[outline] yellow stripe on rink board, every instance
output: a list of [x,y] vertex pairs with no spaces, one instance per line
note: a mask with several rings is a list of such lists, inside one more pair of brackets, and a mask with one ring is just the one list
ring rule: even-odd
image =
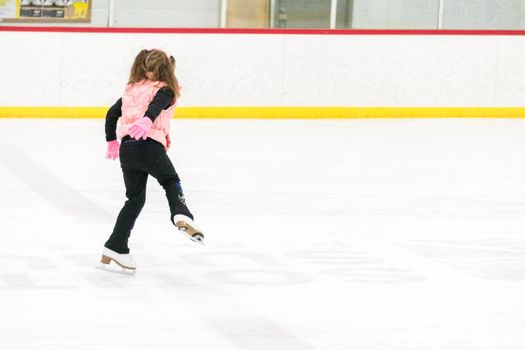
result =
[[232,118],[275,119],[279,118],[300,119],[361,118],[525,118],[525,108],[451,108],[431,107],[427,108],[411,107],[182,107],[177,110],[176,115],[179,118]]
[[[525,118],[525,107],[484,107],[480,108],[456,107],[178,107],[176,111],[176,118],[217,118],[232,119],[236,118],[247,119],[293,119],[374,118]],[[108,107],[0,107],[0,118],[104,118]]]
[[105,117],[108,107],[0,107],[0,118],[101,118]]

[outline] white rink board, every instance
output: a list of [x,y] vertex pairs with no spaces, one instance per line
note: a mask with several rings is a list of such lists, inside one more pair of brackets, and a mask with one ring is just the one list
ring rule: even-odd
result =
[[130,246],[139,266],[133,277],[94,269],[104,242],[125,199],[119,163],[104,160],[103,120],[0,120],[0,178],[2,182],[0,233],[0,348],[12,350],[198,349],[209,350],[344,350],[355,349],[378,350],[520,350],[524,349],[525,305],[522,301],[525,290],[525,185],[525,120],[348,120],[342,121],[174,120],[172,137],[175,147],[169,153],[182,179],[188,203],[206,234],[207,246],[195,245],[174,230],[168,218],[168,206],[159,185],[150,178],[146,205],[133,232]]
[[142,48],[162,48],[174,55],[178,63],[178,73],[183,90],[182,106],[258,106],[427,107],[522,107],[525,94],[525,63],[522,58],[525,54],[525,36],[387,35],[181,34],[69,33],[39,32],[0,32],[2,51],[9,54],[0,55],[0,66],[10,68],[2,70],[2,83],[0,87],[0,106],[63,106],[82,107],[111,105],[121,94],[133,59]]

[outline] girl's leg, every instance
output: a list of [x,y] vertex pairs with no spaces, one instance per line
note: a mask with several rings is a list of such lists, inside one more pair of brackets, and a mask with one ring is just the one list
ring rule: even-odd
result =
[[114,251],[120,254],[129,254],[128,241],[135,222],[141,211],[145,203],[146,195],[146,187],[148,174],[146,172],[136,171],[128,171],[123,169],[124,180],[126,188],[126,195],[128,199],[125,203],[119,214],[112,234],[109,239],[105,244],[105,247]]
[[156,177],[160,184],[165,189],[170,208],[170,218],[172,222],[177,228],[183,232],[192,240],[201,244],[203,244],[204,236],[201,230],[197,227],[193,221],[193,216],[187,207],[179,178],[168,156],[166,154],[159,160],[157,169],[163,169],[158,172],[152,172],[152,176]]
[[176,172],[172,163],[167,154],[162,149],[162,152],[154,166],[149,169],[149,173],[158,180],[159,184],[164,188],[170,209],[171,219],[173,222],[173,216],[180,214],[187,216],[193,220],[193,216],[187,206],[181,185],[179,176]]
[[161,144],[153,141],[150,144],[155,153],[154,161],[148,168],[148,173],[155,177],[164,189],[167,197],[170,209],[170,218],[172,222],[178,229],[182,231],[193,241],[203,244],[204,237],[202,231],[197,227],[193,221],[193,217],[186,204],[179,177],[174,168],[172,163]]

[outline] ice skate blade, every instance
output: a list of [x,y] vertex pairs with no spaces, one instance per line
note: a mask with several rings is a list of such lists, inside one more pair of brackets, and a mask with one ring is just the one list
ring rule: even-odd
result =
[[179,227],[179,231],[188,237],[192,241],[204,246],[204,238],[202,234],[198,233],[194,235],[193,236],[188,233],[185,227],[181,227],[180,229]]
[[104,271],[117,274],[126,275],[130,276],[135,275],[136,271],[137,270],[132,270],[119,267],[115,266],[111,266],[106,264],[101,263],[94,268]]

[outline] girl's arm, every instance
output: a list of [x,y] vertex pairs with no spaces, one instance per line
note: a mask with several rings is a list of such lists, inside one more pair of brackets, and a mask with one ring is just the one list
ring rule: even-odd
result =
[[158,116],[162,110],[169,108],[174,97],[174,93],[171,89],[167,88],[161,88],[156,94],[145,113],[145,116],[149,117],[153,122]]
[[121,110],[122,104],[122,100],[121,98],[112,106],[111,106],[106,115],[105,126],[106,141],[112,141],[117,139],[116,131],[118,119],[120,118],[122,114]]

